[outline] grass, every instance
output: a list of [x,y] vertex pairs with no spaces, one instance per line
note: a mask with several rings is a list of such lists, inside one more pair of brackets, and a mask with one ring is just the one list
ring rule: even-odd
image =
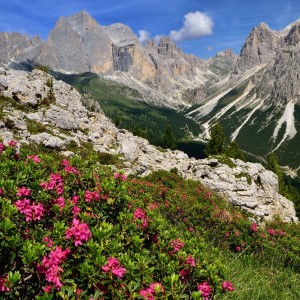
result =
[[300,284],[300,274],[288,268],[279,268],[271,262],[268,265],[262,264],[255,259],[249,256],[242,256],[237,257],[231,253],[227,252],[222,252],[220,255],[220,259],[225,265],[229,280],[233,280],[235,284],[236,290],[233,294],[226,294],[220,298],[223,299],[250,300],[296,300],[300,299],[300,292],[299,288]]
[[250,185],[252,182],[252,180],[249,174],[247,173],[242,172],[234,176],[237,178],[240,178],[245,177],[247,181],[248,184]]

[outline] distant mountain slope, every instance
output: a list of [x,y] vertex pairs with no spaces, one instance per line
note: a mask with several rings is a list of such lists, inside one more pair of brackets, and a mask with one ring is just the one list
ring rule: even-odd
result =
[[167,37],[163,37],[158,41],[148,41],[143,45],[128,26],[119,23],[108,26],[101,26],[87,12],[81,12],[72,16],[60,18],[44,43],[37,37],[32,38],[16,33],[0,33],[0,65],[18,68],[37,65],[47,65],[50,69],[70,74],[90,72],[100,75],[108,81],[114,81],[129,88],[136,95],[135,99],[146,102],[152,106],[172,108],[197,122],[201,127],[201,137],[205,138],[209,137],[209,131],[216,121],[221,121],[229,139],[238,141],[243,149],[256,156],[265,156],[274,150],[279,156],[280,162],[300,170],[300,155],[298,149],[300,142],[299,130],[300,76],[300,19],[280,31],[274,31],[263,23],[254,28],[247,38],[238,57],[229,49],[206,61],[184,53]]
[[200,104],[192,106],[185,114],[197,121],[202,127],[203,137],[209,137],[209,131],[216,121],[221,121],[228,137],[232,140],[237,140],[243,149],[257,156],[265,156],[274,151],[278,154],[281,164],[288,165],[295,169],[300,169],[300,154],[298,149],[300,144],[300,35],[300,22],[296,22],[286,29],[280,32],[273,31],[266,24],[261,24],[252,30],[242,49],[233,72],[224,80],[212,85],[206,85],[206,96]]

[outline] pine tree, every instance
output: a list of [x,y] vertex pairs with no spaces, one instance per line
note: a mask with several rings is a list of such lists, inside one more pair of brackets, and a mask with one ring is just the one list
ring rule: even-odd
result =
[[213,127],[211,131],[211,136],[204,151],[207,156],[221,154],[225,151],[224,150],[225,134],[224,134],[222,126],[219,121]]
[[226,155],[235,159],[238,159],[245,160],[245,157],[238,144],[236,141],[232,141],[227,147],[225,150],[225,153]]
[[163,138],[163,144],[164,148],[175,149],[177,145],[176,144],[176,140],[174,135],[172,131],[172,129],[170,125],[167,125],[165,129],[164,135]]

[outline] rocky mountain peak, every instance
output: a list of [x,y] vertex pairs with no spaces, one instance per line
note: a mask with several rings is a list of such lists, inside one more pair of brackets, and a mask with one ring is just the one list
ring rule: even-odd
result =
[[121,23],[116,23],[109,26],[103,26],[101,27],[104,31],[107,34],[114,44],[119,45],[124,45],[128,44],[137,43],[138,40],[136,36],[133,32],[130,27]]
[[294,46],[298,44],[300,40],[300,20],[299,22],[292,26],[289,32],[284,39],[284,41],[287,45]]
[[162,36],[164,37],[161,37],[158,43],[158,52],[160,55],[172,58],[174,58],[181,52],[177,47],[175,43],[168,37],[166,36]]
[[276,48],[280,40],[280,36],[277,32],[270,29],[269,26],[264,23],[260,23],[257,27],[253,28],[241,50],[239,61],[238,60],[236,71],[238,72],[247,70],[251,68],[260,64],[264,64],[270,62],[274,56]]
[[238,56],[234,53],[232,49],[226,49],[225,51],[219,52],[218,51],[217,55],[209,60],[209,64],[212,69],[215,73],[220,73],[221,75],[227,73],[231,72],[234,68],[238,59]]
[[28,35],[24,35],[16,32],[10,33],[3,32],[1,33],[0,34],[0,65],[4,66],[9,65],[11,61],[15,61],[20,56],[30,48],[31,49],[36,46],[42,43],[42,39],[38,36],[34,36],[31,40]]
[[89,15],[86,11],[82,11],[78,13],[66,18],[66,19],[71,25],[79,34],[83,35],[85,31],[94,30],[100,29],[99,28],[100,26],[94,18]]

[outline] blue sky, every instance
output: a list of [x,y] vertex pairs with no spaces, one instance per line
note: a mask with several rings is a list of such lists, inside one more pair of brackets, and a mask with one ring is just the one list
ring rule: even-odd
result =
[[108,25],[118,22],[123,23],[131,27],[136,34],[142,39],[149,36],[153,38],[162,35],[170,35],[184,52],[193,54],[203,58],[214,56],[216,52],[231,48],[238,54],[247,36],[253,27],[262,22],[267,23],[272,29],[279,30],[300,18],[300,0],[166,0],[162,1],[154,0],[71,0],[0,0],[1,11],[0,16],[0,31],[15,31],[31,35],[38,34],[45,40],[49,32],[60,16],[69,16],[82,10],[86,10],[90,14],[102,25]]

